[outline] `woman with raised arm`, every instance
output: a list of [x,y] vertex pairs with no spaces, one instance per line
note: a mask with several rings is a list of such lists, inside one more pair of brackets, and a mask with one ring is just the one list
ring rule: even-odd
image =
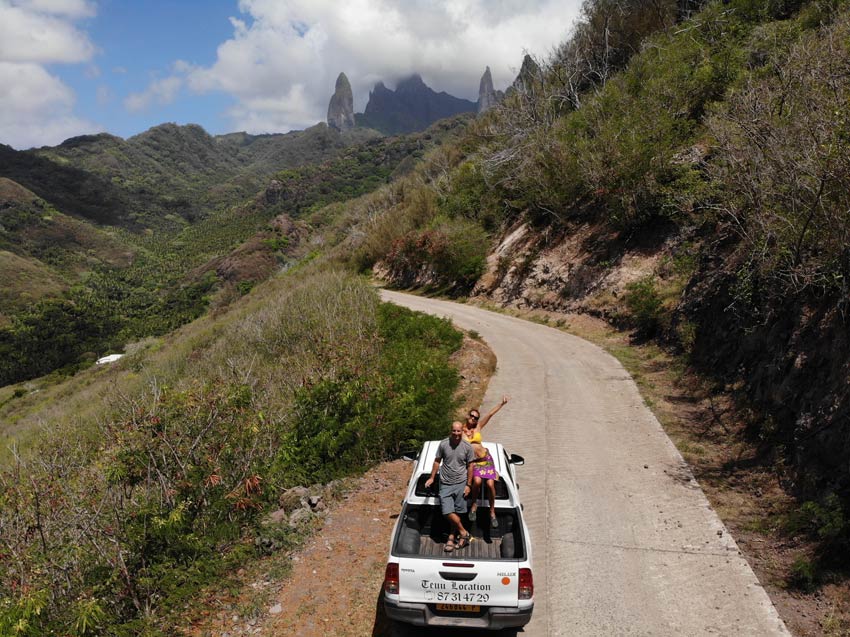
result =
[[481,431],[488,424],[490,420],[509,400],[509,396],[503,396],[500,403],[481,419],[480,410],[474,409],[469,410],[464,429],[464,437],[472,446],[476,459],[473,468],[473,484],[470,494],[471,506],[469,512],[469,521],[475,521],[477,516],[477,502],[481,489],[482,482],[486,480],[490,511],[491,528],[498,528],[498,521],[495,514],[495,482],[499,477],[493,460],[489,452],[482,443]]

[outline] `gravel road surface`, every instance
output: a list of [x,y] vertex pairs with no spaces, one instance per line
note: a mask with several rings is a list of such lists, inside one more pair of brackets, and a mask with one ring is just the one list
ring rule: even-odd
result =
[[499,365],[481,409],[489,410],[504,393],[512,399],[485,429],[485,439],[502,442],[509,451],[525,456],[526,464],[517,470],[521,497],[532,537],[536,602],[533,619],[521,634],[536,636],[757,636],[790,635],[773,605],[681,457],[639,395],[637,387],[620,363],[595,345],[551,328],[469,306],[382,290],[383,298],[413,309],[449,317],[461,328],[477,331],[495,352]]

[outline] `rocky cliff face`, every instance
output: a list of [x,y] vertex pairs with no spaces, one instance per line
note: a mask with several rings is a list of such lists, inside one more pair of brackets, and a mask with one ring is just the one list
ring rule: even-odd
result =
[[497,105],[503,97],[503,92],[494,90],[492,78],[488,65],[481,79],[479,89],[478,110],[478,114],[481,114]]
[[353,95],[350,83],[345,73],[340,73],[336,81],[334,94],[331,98],[328,109],[327,120],[329,126],[337,130],[342,131],[349,130],[355,126],[355,122],[353,102]]
[[380,81],[370,93],[370,98],[363,115],[357,115],[357,124],[376,129],[389,135],[413,132],[423,130],[436,121],[448,117],[462,113],[476,111],[476,104],[468,100],[460,99],[443,92],[437,93],[427,86],[418,74],[399,82],[395,91],[389,89]]

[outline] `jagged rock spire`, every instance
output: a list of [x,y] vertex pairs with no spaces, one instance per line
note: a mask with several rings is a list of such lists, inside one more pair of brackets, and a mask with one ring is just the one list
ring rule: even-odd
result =
[[539,79],[541,71],[538,65],[530,55],[525,54],[520,71],[512,86],[516,90],[523,92],[528,90],[532,87],[535,80]]
[[497,104],[498,100],[493,84],[490,68],[487,66],[485,71],[481,78],[479,89],[478,108],[477,110],[478,114],[482,114]]
[[355,122],[353,106],[353,95],[350,83],[345,73],[340,73],[336,81],[334,93],[330,100],[328,109],[327,120],[329,126],[340,131],[349,130],[355,126]]

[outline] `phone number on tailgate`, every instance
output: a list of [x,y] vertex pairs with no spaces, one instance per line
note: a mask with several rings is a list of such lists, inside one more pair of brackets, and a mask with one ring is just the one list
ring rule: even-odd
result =
[[489,601],[489,594],[483,593],[472,593],[450,592],[436,592],[436,601],[447,602],[485,603]]

